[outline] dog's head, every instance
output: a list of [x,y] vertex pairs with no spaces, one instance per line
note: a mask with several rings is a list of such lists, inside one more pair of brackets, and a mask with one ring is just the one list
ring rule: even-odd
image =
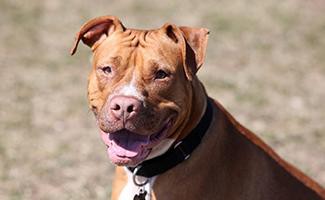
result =
[[134,166],[145,160],[154,148],[168,138],[177,138],[181,128],[188,120],[192,105],[192,82],[197,80],[195,73],[203,63],[207,44],[208,30],[201,28],[179,27],[172,24],[165,24],[161,28],[153,30],[142,30],[128,29],[114,16],[103,16],[91,20],[82,26],[76,37],[75,43],[71,51],[72,56],[76,51],[80,40],[91,48],[93,52],[92,70],[89,76],[88,93],[89,104],[96,117],[103,139],[108,148],[108,154],[113,163],[120,165]]

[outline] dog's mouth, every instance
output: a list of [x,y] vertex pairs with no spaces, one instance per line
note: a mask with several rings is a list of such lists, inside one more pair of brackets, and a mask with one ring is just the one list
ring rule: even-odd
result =
[[126,129],[122,129],[112,133],[107,133],[101,130],[101,136],[103,140],[107,147],[107,152],[110,159],[114,164],[119,165],[131,166],[135,166],[145,160],[151,152],[152,148],[156,145],[167,136],[167,133],[172,124],[172,120],[169,120],[159,131],[150,135],[141,135],[137,133],[132,132]]

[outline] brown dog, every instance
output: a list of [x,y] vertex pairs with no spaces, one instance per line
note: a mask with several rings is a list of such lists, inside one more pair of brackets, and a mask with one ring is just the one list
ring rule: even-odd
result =
[[108,154],[112,162],[117,165],[112,195],[113,200],[145,199],[170,200],[192,200],[205,199],[237,200],[242,199],[255,200],[302,199],[306,200],[325,199],[325,191],[321,186],[281,159],[275,152],[252,133],[241,125],[219,104],[208,98],[204,88],[195,74],[204,62],[209,30],[201,28],[179,27],[172,24],[166,24],[155,30],[126,29],[117,18],[112,16],[104,16],[92,20],[83,25],[77,35],[76,41],[71,51],[74,55],[80,39],[93,50],[93,67],[89,77],[88,94],[89,104],[96,117],[102,138],[106,145]]

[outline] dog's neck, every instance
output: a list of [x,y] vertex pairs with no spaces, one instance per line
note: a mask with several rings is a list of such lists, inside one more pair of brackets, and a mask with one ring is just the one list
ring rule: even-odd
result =
[[191,130],[195,128],[203,116],[207,105],[207,98],[208,98],[204,87],[197,77],[195,76],[196,77],[192,80],[191,89],[192,97],[189,103],[189,107],[190,109],[187,115],[187,116],[183,122],[183,124],[180,129],[177,130],[180,131],[176,140],[177,141],[181,140],[187,136],[191,131]]

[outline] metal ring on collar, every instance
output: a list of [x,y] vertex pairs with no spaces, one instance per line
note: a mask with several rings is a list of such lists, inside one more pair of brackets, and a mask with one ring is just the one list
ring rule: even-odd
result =
[[141,167],[142,166],[137,166],[134,170],[132,175],[133,181],[133,182],[136,186],[141,187],[145,185],[149,182],[149,178],[146,178],[146,180],[144,182],[140,183],[137,182],[136,177],[137,175],[138,177],[137,173]]

